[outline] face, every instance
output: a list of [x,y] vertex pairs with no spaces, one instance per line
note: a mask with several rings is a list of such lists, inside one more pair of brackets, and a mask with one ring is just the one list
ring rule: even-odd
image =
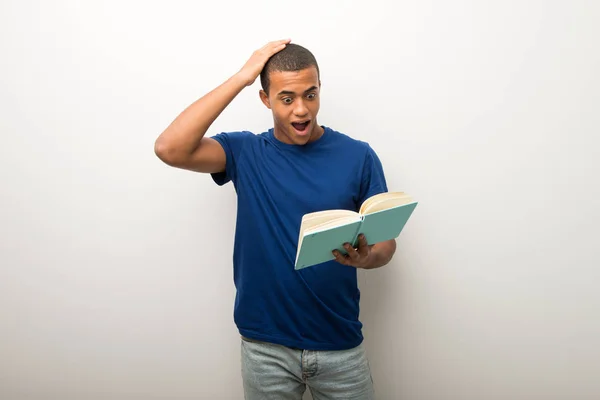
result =
[[288,144],[302,145],[318,139],[323,133],[323,128],[317,124],[317,116],[320,105],[320,100],[319,96],[320,86],[317,70],[314,66],[298,71],[276,71],[269,74],[270,85],[268,94],[261,90],[260,95],[262,101],[272,111],[274,120],[274,132],[277,139]]

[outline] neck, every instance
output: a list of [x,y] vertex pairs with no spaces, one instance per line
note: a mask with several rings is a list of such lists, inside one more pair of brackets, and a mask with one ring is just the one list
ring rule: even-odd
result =
[[313,142],[321,138],[324,133],[324,128],[317,123],[316,123],[311,133],[308,143]]

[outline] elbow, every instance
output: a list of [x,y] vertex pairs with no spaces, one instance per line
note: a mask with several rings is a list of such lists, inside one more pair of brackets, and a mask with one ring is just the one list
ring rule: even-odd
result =
[[178,166],[181,162],[181,156],[178,155],[178,151],[174,146],[167,142],[163,139],[159,137],[155,142],[154,147],[154,152],[157,157],[166,164],[172,166]]
[[168,164],[170,163],[166,161],[170,159],[172,152],[172,150],[160,137],[155,141],[154,146],[154,152],[157,157],[162,161]]

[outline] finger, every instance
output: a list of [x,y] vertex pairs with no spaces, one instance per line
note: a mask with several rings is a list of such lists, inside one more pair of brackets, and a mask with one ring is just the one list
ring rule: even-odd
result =
[[366,255],[369,253],[370,249],[368,243],[364,234],[360,234],[358,238],[358,253],[361,255]]
[[349,265],[349,259],[344,255],[337,250],[335,250],[332,252],[335,258],[335,262],[336,261],[341,264],[345,265]]
[[359,253],[348,243],[347,243],[343,245],[345,246],[344,247],[348,253],[348,258],[352,261],[354,262],[358,260],[360,257]]
[[272,56],[282,50],[286,47],[286,43],[269,43],[262,48],[256,51],[254,54],[255,57],[260,57],[260,62],[264,65],[268,60]]
[[283,44],[287,44],[291,42],[291,39],[289,38],[285,38],[287,39],[278,40],[271,43],[273,43],[278,45]]
[[269,53],[267,54],[273,55],[284,49],[287,45],[287,43],[276,43],[269,49]]
[[287,38],[289,39],[285,39],[273,41],[269,42],[259,49],[261,51],[266,50],[270,48],[279,47],[279,46],[289,44],[287,43],[291,42],[291,39]]

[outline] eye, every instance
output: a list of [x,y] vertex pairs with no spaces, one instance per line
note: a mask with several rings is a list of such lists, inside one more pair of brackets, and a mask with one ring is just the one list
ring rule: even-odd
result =
[[311,100],[316,98],[316,93],[311,93],[307,95],[307,98]]
[[282,100],[284,104],[291,104],[292,102],[292,98],[288,97],[284,98]]

